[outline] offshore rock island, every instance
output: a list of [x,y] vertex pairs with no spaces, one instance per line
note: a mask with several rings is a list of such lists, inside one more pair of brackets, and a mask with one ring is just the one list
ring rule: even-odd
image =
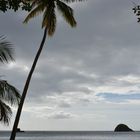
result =
[[17,128],[17,132],[25,132],[19,128]]
[[118,125],[117,125],[114,131],[115,132],[131,132],[129,131],[133,132],[133,130],[128,127],[128,126],[124,124],[120,124]]

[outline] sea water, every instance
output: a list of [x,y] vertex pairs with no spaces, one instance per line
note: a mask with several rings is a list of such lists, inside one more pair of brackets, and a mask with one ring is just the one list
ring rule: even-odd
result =
[[[140,132],[120,132],[102,131],[27,131],[23,132],[17,133],[16,140],[140,140]],[[0,140],[9,140],[10,134],[10,132],[0,131]]]

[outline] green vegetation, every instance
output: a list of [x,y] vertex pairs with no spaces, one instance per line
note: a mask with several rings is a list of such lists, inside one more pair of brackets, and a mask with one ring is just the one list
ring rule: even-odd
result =
[[20,8],[23,10],[30,11],[31,9],[31,5],[27,2],[26,2],[23,0],[0,0],[0,11],[5,12],[9,10],[13,10],[16,11]]
[[[10,85],[7,81],[3,80],[0,79],[0,121],[3,122],[3,123],[8,125],[12,114],[12,111],[9,105],[18,105],[20,100],[20,96],[19,92],[14,86]],[[1,38],[0,43],[0,61],[1,63],[10,62],[8,61],[13,60],[13,50],[10,43],[6,41],[5,41],[3,37],[0,37]]]
[[133,10],[134,13],[137,17],[137,22],[140,23],[140,5],[134,3],[135,6],[134,6],[132,10]]

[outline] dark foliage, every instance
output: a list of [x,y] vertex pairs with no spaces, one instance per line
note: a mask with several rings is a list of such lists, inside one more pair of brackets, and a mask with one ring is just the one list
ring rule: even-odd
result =
[[0,11],[5,12],[8,10],[12,10],[17,11],[20,7],[22,10],[29,11],[31,10],[31,5],[28,3],[27,3],[22,0],[0,0]]
[[134,14],[136,15],[138,20],[137,21],[139,24],[140,22],[140,5],[135,5],[132,10],[133,10]]

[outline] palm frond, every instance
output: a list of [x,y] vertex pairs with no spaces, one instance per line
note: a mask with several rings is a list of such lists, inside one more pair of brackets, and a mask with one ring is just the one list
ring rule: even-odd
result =
[[4,62],[2,63],[6,62],[10,62],[8,61],[11,60],[13,61],[14,60],[13,56],[14,52],[13,51],[12,44],[10,42],[6,41],[4,37],[2,36],[0,36],[0,62]]
[[32,6],[33,7],[34,7],[41,4],[42,2],[42,0],[31,0],[30,2]]
[[48,8],[46,8],[46,9],[43,16],[42,29],[43,27],[47,28],[47,32],[49,36],[52,36],[54,34],[56,27],[56,21],[55,8],[54,9],[55,5],[54,6],[50,5],[52,6],[48,6]]
[[60,0],[63,2],[69,3],[78,2],[87,1],[85,0]]
[[71,25],[71,27],[75,27],[76,25],[76,21],[73,14],[73,9],[64,3],[59,0],[57,0],[57,7],[58,9],[62,14],[64,18],[69,25]]
[[34,8],[28,15],[23,22],[26,23],[32,18],[33,18],[38,15],[44,11],[45,6],[42,2],[41,4]]
[[12,113],[11,108],[7,105],[1,100],[0,101],[0,121],[4,123],[5,124],[9,125],[9,123]]
[[20,101],[20,97],[21,97],[18,90],[13,86],[8,83],[6,83],[8,82],[4,80],[0,80],[0,100],[6,101],[8,103],[12,105],[18,105]]

